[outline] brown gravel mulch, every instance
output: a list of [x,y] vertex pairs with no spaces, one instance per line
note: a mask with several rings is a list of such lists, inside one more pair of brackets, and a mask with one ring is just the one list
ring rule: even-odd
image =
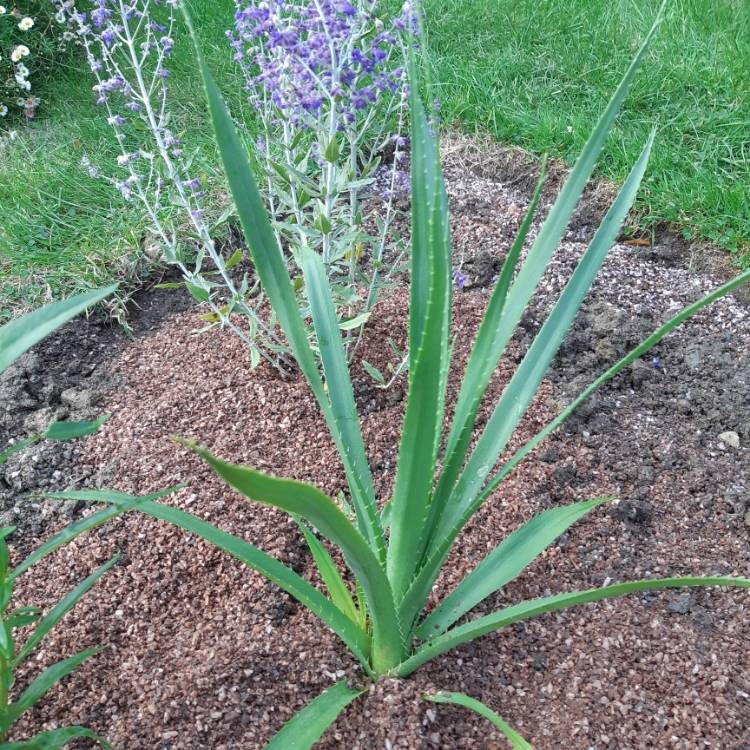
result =
[[[339,641],[298,604],[253,572],[178,529],[132,514],[63,549],[18,585],[19,600],[47,606],[118,549],[122,560],[45,642],[34,669],[83,647],[106,642],[109,648],[54,691],[23,722],[18,733],[72,723],[88,724],[107,736],[116,748],[138,750],[259,749],[292,714],[340,677],[362,682],[362,673]],[[621,502],[578,523],[521,576],[474,611],[481,614],[519,600],[639,577],[687,574],[750,575],[750,548],[744,518],[750,484],[749,313],[728,300],[663,342],[655,357],[621,375],[588,410],[548,441],[494,494],[463,534],[433,594],[436,602],[502,538],[536,513],[559,504],[612,493]],[[319,748],[472,748],[490,750],[507,746],[489,724],[464,710],[421,702],[420,695],[435,688],[467,692],[499,712],[538,749],[656,748],[749,750],[750,740],[750,597],[746,591],[694,590],[640,595],[556,613],[496,633],[439,658],[404,681],[384,680],[348,708],[321,742]],[[109,368],[120,384],[101,405],[114,416],[85,444],[84,459],[101,485],[143,494],[185,480],[191,485],[169,501],[249,540],[314,580],[314,565],[295,526],[281,514],[246,503],[218,481],[199,460],[169,440],[175,434],[198,438],[221,456],[276,474],[312,482],[331,494],[344,488],[341,467],[308,389],[300,379],[283,380],[264,365],[252,372],[243,346],[228,333],[199,334],[197,312],[176,313],[159,330],[124,349]],[[570,384],[601,370],[626,341],[713,282],[620,246],[614,250],[585,309],[513,443],[517,446],[552,418],[571,395]],[[457,253],[503,253],[528,197],[450,159],[447,165]],[[382,392],[355,369],[355,386],[378,496],[385,500],[392,484],[403,405],[403,382]],[[504,364],[495,373],[484,420],[582,246],[578,227],[567,237]],[[399,289],[383,301],[370,328],[363,358],[382,367],[389,356],[384,336],[405,339],[406,293]],[[457,362],[465,359],[489,292],[480,286],[456,297],[454,315]],[[741,447],[732,449],[716,436],[735,431]],[[450,380],[453,397],[460,374],[458,367]]]

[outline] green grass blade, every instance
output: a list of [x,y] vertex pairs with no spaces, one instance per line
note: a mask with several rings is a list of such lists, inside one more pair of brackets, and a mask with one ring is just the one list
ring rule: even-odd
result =
[[[124,511],[111,508],[106,508],[71,524],[52,537],[23,560],[9,575],[9,580],[14,580],[28,570],[42,559],[82,534],[92,530],[120,515]],[[110,503],[109,497],[117,497],[121,504],[129,504],[134,506],[141,502],[158,499],[172,494],[182,487],[175,486],[162,491],[141,497],[103,491],[91,492],[76,491],[56,493],[50,493],[46,496],[51,499],[92,501]]]
[[377,671],[383,671],[399,663],[403,650],[396,612],[389,582],[373,550],[332,499],[313,486],[293,480],[276,478],[245,467],[224,462],[202,448],[194,449],[222,479],[239,492],[254,501],[281,509],[290,514],[302,517],[312,525],[325,537],[340,548],[348,565],[361,585],[365,595],[373,626],[373,665]]
[[454,692],[441,691],[437,693],[423,696],[425,700],[438,704],[452,704],[467,708],[477,713],[491,722],[505,737],[513,750],[533,750],[532,746],[501,717],[481,702],[465,694]]
[[10,446],[1,452],[0,453],[0,466],[7,462],[12,456],[24,450],[28,447],[38,442],[44,438],[39,435],[32,435]]
[[675,577],[671,578],[634,581],[615,584],[606,587],[556,595],[523,602],[484,616],[452,629],[422,646],[415,655],[407,660],[396,670],[396,674],[401,677],[407,676],[424,663],[447,651],[502,628],[546,613],[584,604],[623,596],[632,593],[670,588],[709,586],[727,586],[745,588],[750,588],[750,579],[725,577]]
[[63,441],[75,439],[87,436],[96,433],[109,417],[109,415],[103,415],[93,421],[75,422],[58,421],[50,425],[44,435],[47,440]]
[[410,61],[412,190],[412,270],[410,284],[409,338],[410,343],[408,393],[392,505],[387,570],[396,597],[405,592],[421,559],[424,540],[424,524],[427,518],[442,425],[447,377],[450,358],[449,335],[451,305],[451,271],[450,238],[447,201],[440,165],[438,144],[431,132],[418,91],[419,85],[413,54]]
[[[186,7],[183,2],[182,7],[193,42],[206,92],[210,117],[227,179],[255,268],[296,360],[316,397],[343,462],[356,507],[375,506],[375,498],[371,475],[364,452],[360,453],[356,444],[348,445],[343,437],[351,432],[351,425],[342,423],[336,419],[322,382],[300,313],[286,263],[270,222],[250,165],[247,154],[203,56]],[[368,512],[358,519],[358,526],[368,539],[374,531],[368,528]]]
[[630,174],[548,317],[499,400],[466,465],[452,495],[450,505],[441,516],[435,535],[438,539],[458,532],[457,524],[483,488],[492,469],[534,397],[541,382],[565,337],[610,249],[615,242],[635,198],[647,166],[655,134],[653,130],[639,158]]
[[24,713],[36,704],[55,685],[78,668],[81,664],[93,656],[102,651],[102,647],[94,647],[83,651],[71,657],[64,659],[49,667],[33,680],[20,696],[17,702],[10,705],[8,711],[10,717],[12,717],[11,723],[15,721]]
[[302,522],[298,520],[298,525],[304,536],[325,586],[329,593],[331,600],[348,618],[361,627],[362,623],[360,615],[349,591],[335,563],[325,547],[313,532]]
[[18,357],[34,345],[49,335],[65,323],[91,306],[107,297],[118,287],[114,284],[102,289],[89,292],[48,305],[0,327],[0,374]]
[[506,258],[475,340],[463,377],[455,409],[441,473],[431,507],[427,533],[429,537],[458,477],[469,447],[478,409],[502,353],[502,344],[504,335],[503,312],[520,254],[536,213],[546,175],[546,158],[542,164],[541,173],[528,209],[514,242]]
[[116,555],[106,563],[98,568],[54,606],[39,622],[36,628],[12,661],[12,669],[17,668],[34,650],[52,628],[67,614],[107,571],[113,567],[120,556]]
[[111,744],[91,730],[83,727],[68,727],[40,733],[30,740],[4,743],[0,744],[0,750],[58,750],[76,739],[89,739],[95,742],[107,750],[112,750]]
[[191,514],[172,507],[148,500],[133,503],[126,497],[114,492],[81,491],[66,493],[56,493],[55,497],[63,499],[77,499],[111,503],[119,513],[137,511],[172,524],[199,537],[239,560],[258,572],[298,600],[341,638],[367,669],[369,648],[366,634],[339,611],[323,594],[288,567],[243,539],[218,529],[211,524]]
[[342,681],[329,688],[300,711],[289,721],[283,727],[266,746],[264,750],[310,750],[323,734],[335,721],[344,709],[353,701],[366,691],[348,687],[346,682]]
[[[358,477],[363,488],[371,481],[346,356],[340,334],[332,293],[323,263],[318,254],[308,248],[301,248],[297,254],[304,276],[307,296],[310,306],[334,419],[341,435],[341,444],[347,454],[349,463]],[[366,521],[359,527],[372,549],[376,550],[382,566],[385,562],[385,544],[373,491],[353,493],[352,498],[358,518]]]
[[5,616],[5,622],[8,627],[13,629],[27,626],[35,623],[40,620],[42,613],[41,608],[31,607],[25,607],[14,610]]
[[510,535],[490,553],[480,563],[430,614],[414,633],[419,639],[425,641],[438,636],[479,603],[514,579],[563,533],[579,520],[596,508],[608,501],[606,497],[548,510],[536,516]]
[[706,307],[740,287],[750,282],[750,268],[725,284],[717,288],[704,297],[688,306],[659,328],[640,344],[596,379],[592,384],[585,389],[553,420],[518,451],[514,455],[490,481],[480,497],[481,501],[492,493],[504,478],[508,476],[525,457],[547,437],[570,417],[577,408],[599,388],[661,341],[670,332]]
[[96,420],[88,422],[54,422],[47,430],[44,435],[32,435],[10,446],[0,453],[0,465],[5,464],[10,457],[43,439],[63,441],[82,437],[96,433],[110,415],[104,415]]

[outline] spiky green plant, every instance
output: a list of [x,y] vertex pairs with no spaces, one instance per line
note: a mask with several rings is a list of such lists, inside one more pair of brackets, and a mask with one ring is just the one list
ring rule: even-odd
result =
[[[0,750],[59,748],[78,738],[89,738],[106,748],[110,747],[108,743],[89,729],[82,727],[68,727],[38,734],[31,740],[16,742],[5,742],[12,726],[22,715],[40,701],[49,690],[84,662],[102,649],[90,648],[56,663],[45,670],[33,680],[13,702],[9,699],[15,680],[15,671],[29,658],[46,635],[115,563],[118,557],[113,558],[93,572],[43,616],[41,609],[30,607],[9,610],[16,579],[26,569],[24,563],[14,570],[10,570],[6,537],[14,531],[14,527],[0,528]],[[15,639],[15,631],[36,623],[35,629],[20,648]]]
[[[412,230],[408,392],[394,491],[383,512],[378,506],[355,406],[352,386],[325,269],[315,252],[303,247],[298,253],[318,345],[322,374],[311,350],[281,249],[264,210],[245,151],[196,42],[196,51],[206,88],[209,108],[226,173],[257,272],[299,365],[316,398],[343,463],[352,504],[341,505],[310,484],[278,478],[221,460],[202,447],[192,446],[227,483],[251,500],[286,511],[305,525],[305,535],[330,596],[254,546],[180,510],[154,502],[140,503],[137,510],[170,522],[215,544],[267,577],[305,605],[342,639],[371,678],[406,677],[426,662],[466,642],[543,613],[641,591],[672,587],[722,585],[750,587],[750,579],[685,577],[635,581],[525,601],[456,625],[470,610],[516,577],[571,525],[607,501],[604,497],[543,512],[503,540],[433,611],[425,612],[426,602],[457,536],[501,481],[593,391],[647,351],[684,320],[750,279],[748,271],[680,312],[594,382],[557,417],[498,470],[494,468],[529,405],[623,223],[647,166],[653,135],[648,140],[639,159],[472,448],[476,415],[493,373],[572,216],[614,120],[656,30],[657,20],[587,143],[523,263],[519,259],[541,190],[541,180],[524,225],[508,256],[474,342],[448,433],[442,431],[450,360],[451,272],[449,221],[436,134],[432,132],[420,95],[415,61],[411,60]],[[308,748],[358,691],[336,685],[316,700],[317,720],[308,712],[282,732],[306,731],[294,747]],[[316,533],[339,549],[355,583],[352,591]],[[121,504],[127,502],[112,493],[89,492],[58,495]]]
[[[109,744],[89,729],[82,727],[69,727],[40,733],[30,740],[15,742],[5,742],[11,726],[56,684],[99,650],[93,647],[50,666],[31,682],[14,702],[10,696],[15,680],[15,672],[34,652],[46,635],[75,605],[116,561],[116,557],[107,562],[84,580],[43,616],[40,609],[27,607],[10,610],[15,581],[41,559],[75,537],[108,520],[116,514],[105,509],[59,533],[14,569],[9,569],[9,557],[6,539],[16,529],[9,527],[0,529],[0,750],[55,750],[79,738],[91,739],[108,749]],[[115,291],[116,285],[49,305],[0,327],[0,374],[23,353],[69,320]],[[0,454],[0,465],[12,455],[39,439],[62,440],[89,434],[99,428],[103,420],[88,423],[54,423],[43,435],[33,436],[13,445]],[[15,631],[35,624],[35,628],[20,647],[16,644]]]

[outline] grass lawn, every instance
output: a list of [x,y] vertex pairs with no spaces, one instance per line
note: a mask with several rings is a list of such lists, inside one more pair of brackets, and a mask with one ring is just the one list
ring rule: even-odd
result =
[[[498,140],[571,160],[580,148],[651,22],[657,2],[647,0],[426,0],[432,58],[444,122],[493,134]],[[678,223],[686,235],[706,237],[734,252],[739,263],[750,264],[750,4],[746,0],[672,0],[665,22],[601,162],[600,173],[621,181],[637,156],[650,128],[657,122],[659,132],[648,180],[639,205],[643,226],[665,221]],[[84,155],[105,168],[113,154],[111,135],[93,101],[89,71],[78,61],[36,89],[46,100],[33,124],[21,131],[19,139],[0,153],[0,309],[7,309],[117,277],[138,257],[146,228],[135,209],[117,198],[106,183],[91,180],[79,164]],[[185,132],[207,175],[215,171],[216,157],[204,111],[200,85],[190,57],[189,45],[181,44],[172,67],[176,130]],[[232,18],[233,0],[191,0],[198,26],[221,84],[238,106],[241,98],[239,77],[231,64],[224,32]]]
[[[652,19],[659,0],[428,0],[432,50],[444,120],[470,130],[488,131],[500,141],[571,160],[580,152],[593,124],[620,79]],[[665,20],[652,47],[649,61],[642,68],[599,167],[601,174],[622,182],[655,123],[659,130],[639,207],[644,225],[674,221],[689,236],[703,236],[735,253],[742,265],[750,262],[750,4],[745,0],[670,0]]]

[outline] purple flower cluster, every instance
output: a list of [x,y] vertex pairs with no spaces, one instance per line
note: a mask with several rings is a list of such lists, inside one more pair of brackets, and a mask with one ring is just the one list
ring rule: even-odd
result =
[[[68,13],[77,24],[78,34],[87,50],[89,64],[93,72],[98,74],[104,70],[111,70],[112,66],[107,64],[120,48],[137,47],[134,51],[140,59],[140,65],[144,67],[149,59],[153,59],[155,68],[154,74],[163,80],[169,75],[163,63],[172,56],[174,41],[167,33],[166,27],[148,19],[149,5],[177,7],[177,0],[156,0],[123,2],[119,0],[95,0],[94,7],[89,13],[79,12],[73,6],[60,11]],[[142,104],[132,86],[117,73],[107,80],[100,81],[94,89],[98,95],[97,103],[102,104],[108,102],[108,95],[114,92],[121,92],[127,101],[125,106],[132,112],[140,112]],[[130,22],[145,22],[147,32],[144,39],[134,40]],[[99,55],[94,52],[97,45],[100,49]]]
[[342,121],[340,125],[353,123],[359,113],[372,107],[384,93],[397,93],[404,84],[404,70],[399,67],[392,69],[389,63],[393,50],[399,47],[404,33],[413,28],[413,16],[408,4],[388,30],[374,12],[375,2],[364,0],[269,0],[259,3],[236,0],[235,31],[228,32],[237,60],[247,72],[247,87],[256,103],[264,96],[269,98],[280,113],[294,125],[304,125],[307,118],[318,118],[327,103],[335,102]]
[[[121,148],[117,166],[127,169],[128,178],[113,180],[123,197],[130,198],[139,184],[154,184],[154,159],[146,159],[141,167],[136,163],[141,151],[127,152],[125,128],[134,117],[142,120],[155,137],[157,151],[175,161],[182,157],[181,143],[167,127],[166,106],[167,91],[165,81],[169,72],[166,65],[173,52],[174,42],[171,34],[178,0],[94,0],[90,12],[79,12],[73,4],[67,2],[60,5],[60,10],[76,27],[78,36],[86,51],[89,65],[96,78],[93,88],[97,102],[107,113],[107,119]],[[166,26],[151,19],[150,14],[155,6],[166,6],[169,10]],[[189,185],[185,188],[197,197],[201,192]],[[175,162],[173,172],[180,171],[181,166]]]

